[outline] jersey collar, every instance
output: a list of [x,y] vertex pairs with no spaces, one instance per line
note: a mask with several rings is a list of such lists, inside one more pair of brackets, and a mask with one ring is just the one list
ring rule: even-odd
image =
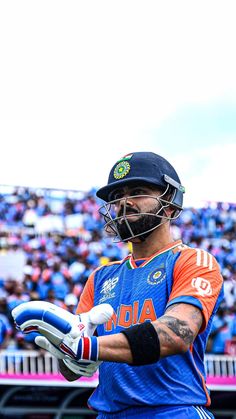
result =
[[128,255],[125,260],[126,260],[126,263],[129,269],[134,269],[138,267],[141,268],[145,266],[155,259],[155,258],[168,251],[182,245],[182,241],[180,240],[179,240],[169,244],[160,250],[149,257],[147,258],[140,258],[144,261],[143,262],[141,265],[137,266],[132,254]]

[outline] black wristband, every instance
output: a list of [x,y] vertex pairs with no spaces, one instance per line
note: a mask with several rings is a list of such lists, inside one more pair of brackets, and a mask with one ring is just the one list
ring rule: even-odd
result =
[[160,358],[160,344],[159,340],[158,335],[153,325],[149,322],[145,322],[141,324],[133,326],[127,329],[121,331],[126,337],[129,343],[131,352],[132,353],[133,361],[131,365],[138,366],[151,364],[157,362]]

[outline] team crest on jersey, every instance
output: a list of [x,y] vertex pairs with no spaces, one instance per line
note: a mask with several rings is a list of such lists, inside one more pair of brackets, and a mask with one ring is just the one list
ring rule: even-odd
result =
[[124,177],[129,173],[130,169],[130,163],[128,161],[124,160],[124,161],[119,162],[116,166],[114,170],[114,178],[116,179],[120,179]]
[[148,284],[153,285],[157,285],[163,281],[165,279],[166,275],[164,268],[160,268],[153,271],[148,275],[148,276],[147,280]]
[[119,279],[119,277],[113,277],[115,278],[111,278],[105,281],[104,282],[102,288],[100,292],[102,295],[102,296],[99,301],[99,303],[102,303],[107,300],[115,297],[115,293],[116,292],[112,291],[116,285]]

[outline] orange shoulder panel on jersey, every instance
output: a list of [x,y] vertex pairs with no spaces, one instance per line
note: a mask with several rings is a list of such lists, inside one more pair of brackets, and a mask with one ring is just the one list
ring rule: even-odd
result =
[[94,278],[96,271],[96,269],[89,277],[84,288],[82,293],[80,297],[79,303],[76,310],[76,314],[84,313],[89,311],[94,305]]
[[223,279],[221,275],[219,266],[215,258],[209,253],[204,250],[185,247],[181,252],[181,253],[175,264],[173,275],[173,287],[169,298],[169,302],[174,299],[185,296],[195,297],[199,300],[202,306],[202,310],[204,321],[200,333],[206,328],[209,319],[212,313],[222,287]]
[[79,303],[76,310],[76,314],[84,313],[89,311],[94,305],[94,278],[97,271],[101,269],[105,266],[107,266],[115,264],[119,264],[123,261],[117,261],[113,262],[109,262],[105,265],[103,265],[94,270],[88,279],[82,293],[80,297]]

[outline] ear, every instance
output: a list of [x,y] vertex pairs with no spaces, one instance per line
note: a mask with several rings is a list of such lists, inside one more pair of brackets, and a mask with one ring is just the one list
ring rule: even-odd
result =
[[168,205],[168,207],[164,208],[164,211],[167,217],[168,216],[170,218],[174,217],[176,209],[177,208],[172,207],[174,206]]
[[168,207],[164,208],[164,210],[165,214],[169,217],[174,213],[175,209],[172,207],[170,206],[172,205],[168,205]]

